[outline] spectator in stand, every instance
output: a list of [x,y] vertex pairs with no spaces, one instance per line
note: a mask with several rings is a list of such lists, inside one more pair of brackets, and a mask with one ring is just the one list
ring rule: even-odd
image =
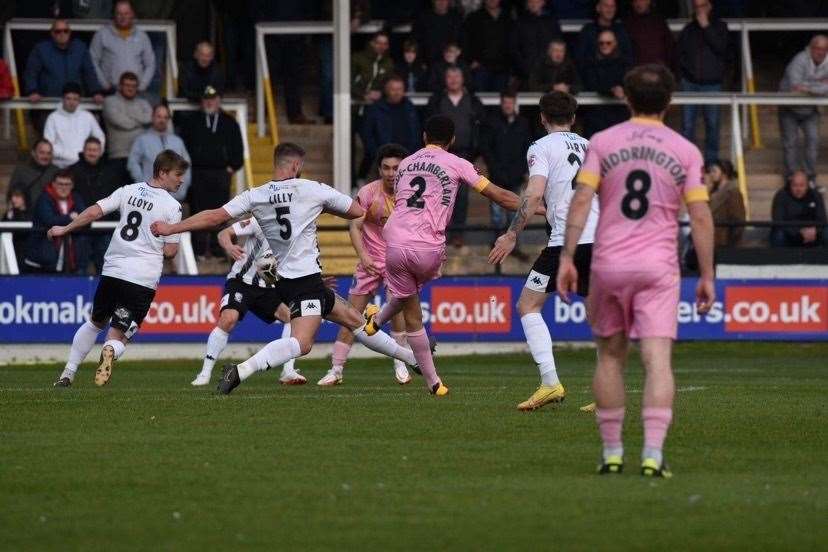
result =
[[110,17],[113,11],[112,0],[72,0],[72,13],[74,18],[83,19],[105,19]]
[[59,169],[52,164],[53,150],[51,143],[45,139],[41,138],[34,143],[32,147],[30,159],[24,164],[17,165],[13,171],[9,184],[9,193],[19,189],[25,196],[25,202],[27,206],[33,206],[45,188],[52,180]]
[[374,34],[374,35],[364,50],[352,55],[351,65],[352,83],[352,97],[361,99],[367,103],[372,103],[380,99],[382,95],[382,84],[386,76],[393,72],[394,64],[389,54],[390,40],[388,33],[383,30]]
[[666,20],[663,16],[652,11],[652,0],[632,0],[632,10],[624,20],[624,26],[630,38],[633,49],[633,61],[635,65],[649,64],[651,63],[660,64],[670,68],[674,67],[674,56],[675,46],[673,37]]
[[[784,176],[787,181],[796,169],[804,168],[812,185],[816,180],[816,166],[819,147],[819,133],[820,113],[817,106],[778,106],[778,112],[780,131],[784,154]],[[811,40],[808,47],[793,58],[788,65],[780,85],[780,91],[799,93],[807,95],[821,96],[828,95],[828,36],[816,35]],[[801,130],[804,141],[803,148],[799,144],[799,134]]]
[[518,18],[513,29],[510,48],[512,57],[512,64],[516,72],[516,77],[525,85],[529,80],[532,69],[543,59],[549,44],[552,40],[563,39],[563,34],[557,19],[544,13],[545,0],[526,0],[526,12]]
[[[437,114],[447,116],[455,123],[455,139],[449,151],[471,162],[477,157],[479,145],[479,127],[485,116],[485,110],[480,100],[465,88],[463,72],[459,67],[451,67],[445,71],[445,87],[443,91],[433,94],[429,100],[426,112],[427,117]],[[468,186],[462,186],[458,189],[457,197],[450,225],[465,225],[467,217],[468,201]],[[464,245],[463,232],[452,232],[450,241],[456,248]]]
[[[181,137],[192,160],[191,177],[192,184],[189,190],[188,199],[192,215],[204,210],[219,208],[230,199],[231,176],[243,166],[243,147],[241,131],[236,120],[221,110],[221,97],[217,90],[207,87],[202,94],[201,109],[185,119],[180,130]],[[203,256],[209,251],[216,257],[223,257],[223,250],[218,243],[215,233],[197,232],[192,237],[193,249],[196,255]]]
[[789,181],[775,194],[772,204],[772,221],[777,222],[802,221],[814,221],[816,225],[805,227],[772,227],[770,241],[773,247],[808,247],[823,246],[826,223],[826,211],[823,199],[820,193],[810,187],[808,183],[808,175],[803,171],[799,170],[794,172]]
[[[137,137],[132,146],[128,160],[127,165],[132,181],[137,182],[149,182],[153,175],[153,165],[158,154],[165,150],[171,150],[177,153],[190,162],[190,157],[182,139],[178,136],[171,132],[170,123],[171,115],[169,107],[163,104],[159,104],[153,109],[151,127],[142,134]],[[189,168],[184,176],[183,184],[173,196],[179,201],[183,201],[186,197],[191,181],[191,173]]]
[[513,23],[508,11],[501,7],[501,0],[484,0],[482,7],[469,15],[465,21],[464,30],[466,56],[470,64],[475,90],[482,91],[503,91],[509,83],[510,73],[508,50],[508,45]]
[[428,65],[438,60],[446,45],[451,42],[458,44],[462,43],[462,17],[458,12],[450,8],[450,0],[432,0],[432,9],[422,11],[412,26],[412,35],[419,45],[422,58]]
[[562,39],[554,39],[549,44],[545,58],[538,61],[530,75],[529,90],[544,93],[556,90],[574,94],[578,92],[580,85],[578,73],[573,62],[567,55],[567,49],[566,42]]
[[[529,122],[517,112],[517,98],[515,93],[509,91],[501,93],[500,108],[497,113],[489,117],[481,133],[481,154],[487,165],[490,180],[498,185],[519,195],[528,170],[526,158],[526,152],[532,142],[532,137]],[[515,214],[494,203],[490,202],[491,223],[496,237],[503,233],[511,222]],[[511,253],[521,261],[528,261],[528,256],[517,248]]]
[[429,75],[429,88],[432,93],[440,93],[445,87],[445,74],[448,68],[459,68],[463,74],[464,83],[472,83],[471,74],[468,65],[460,58],[462,50],[457,43],[450,42],[445,45],[442,60],[432,63]]
[[588,19],[592,13],[592,9],[595,3],[594,0],[554,0],[553,6],[555,14],[558,19]]
[[103,116],[106,126],[109,162],[123,175],[124,180],[129,179],[126,170],[126,164],[133,143],[151,121],[152,117],[152,108],[148,101],[138,96],[139,83],[138,78],[134,73],[126,72],[120,78],[118,92],[106,98],[103,107]]
[[403,44],[403,57],[401,62],[396,65],[396,73],[402,77],[405,83],[407,93],[408,92],[428,91],[428,70],[427,66],[420,58],[417,44],[414,40],[408,39]]
[[[728,53],[728,26],[713,14],[711,0],[693,0],[694,15],[692,19],[680,33],[677,44],[678,63],[682,90],[693,92],[720,92],[722,89]],[[705,123],[705,141],[703,150],[705,162],[711,162],[719,158],[720,106],[701,106],[686,105],[683,111],[682,133],[690,142],[695,142],[697,112],[701,109]]]
[[80,274],[85,268],[80,261],[87,258],[85,236],[82,234],[68,235],[62,237],[50,239],[45,232],[54,225],[67,225],[85,209],[86,205],[78,193],[73,191],[73,180],[70,170],[64,169],[55,174],[53,181],[48,184],[35,204],[32,217],[33,229],[29,236],[23,266],[25,272]]
[[[31,220],[31,214],[26,203],[26,197],[22,190],[15,190],[10,193],[6,214],[5,214],[3,220],[7,222],[23,222]],[[13,233],[12,240],[18,267],[22,267],[25,255],[25,248],[28,237],[26,233]]]
[[13,96],[14,92],[13,84],[8,66],[4,60],[0,58],[0,100],[4,100],[9,99]]
[[[583,83],[585,91],[592,91],[612,98],[624,100],[623,81],[624,76],[630,67],[628,60],[621,55],[615,34],[611,31],[605,30],[598,35],[597,44],[597,55],[586,63],[583,69]],[[592,106],[584,110],[584,116],[583,120],[585,137],[589,138],[595,133],[626,120],[629,116],[629,109],[624,105],[603,105]]]
[[377,152],[382,145],[389,143],[396,143],[401,145],[409,151],[415,151],[421,148],[422,142],[421,126],[416,108],[410,100],[405,96],[405,85],[401,77],[393,75],[386,79],[383,89],[383,97],[378,101],[366,109],[361,132],[361,137],[364,145],[366,158],[368,163],[372,162],[376,157]]
[[599,0],[595,7],[596,16],[593,21],[584,25],[579,34],[575,56],[576,64],[580,71],[596,59],[598,40],[599,34],[604,31],[612,31],[617,44],[618,56],[628,65],[632,64],[633,58],[632,44],[622,22],[616,18],[617,14],[617,7],[616,0]]
[[194,102],[200,101],[201,95],[207,86],[211,86],[223,95],[225,88],[225,81],[223,68],[215,59],[215,47],[208,41],[202,41],[197,44],[192,59],[185,63],[182,69],[180,81],[180,95]]
[[104,134],[96,119],[91,113],[80,106],[81,88],[79,84],[70,81],[63,87],[62,102],[61,107],[49,115],[46,121],[43,135],[53,146],[53,164],[62,169],[74,163],[82,150],[86,139],[90,136],[94,136],[103,142],[105,139]]
[[[80,195],[86,205],[91,205],[108,196],[127,182],[122,179],[122,174],[104,161],[103,156],[104,149],[101,141],[94,137],[88,137],[77,162],[69,167],[75,186],[74,191]],[[89,232],[87,252],[95,266],[96,274],[102,271],[104,255],[111,239],[111,232]],[[114,212],[99,219],[106,221],[119,221],[119,213]],[[81,262],[81,268],[85,271],[89,258]]]
[[137,77],[139,91],[146,92],[156,71],[156,60],[150,40],[146,32],[134,26],[135,14],[130,0],[116,0],[114,7],[114,15],[112,24],[101,27],[94,35],[90,47],[90,54],[101,86],[110,93],[114,92],[116,86],[124,73],[131,73]]
[[[715,224],[745,222],[746,214],[744,200],[736,179],[737,175],[732,163],[726,160],[718,160],[705,166],[705,178],[710,196],[710,207]],[[716,226],[715,231],[714,242],[716,247],[734,247],[739,243],[744,231],[744,227],[722,227]]]

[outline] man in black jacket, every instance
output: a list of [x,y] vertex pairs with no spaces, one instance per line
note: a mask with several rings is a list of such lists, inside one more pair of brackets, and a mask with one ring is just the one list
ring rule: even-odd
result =
[[[722,90],[728,53],[728,29],[726,23],[712,15],[712,3],[708,0],[693,0],[694,13],[693,18],[682,30],[677,43],[678,61],[682,90],[696,92],[718,92]],[[710,163],[719,158],[720,107],[711,105],[701,108],[705,124],[705,141],[703,150],[705,162]],[[683,109],[682,134],[690,141],[695,141],[695,120],[700,107],[689,105]]]
[[[220,207],[230,199],[231,176],[243,166],[243,147],[241,131],[235,119],[221,110],[221,97],[215,89],[209,86],[203,92],[200,110],[192,113],[190,117],[185,118],[180,133],[192,160],[191,186],[188,195],[188,200],[192,214]],[[223,256],[223,251],[214,233],[197,232],[192,236],[194,254],[202,256],[209,250],[217,257]]]
[[419,45],[422,59],[429,64],[439,59],[446,44],[450,42],[462,43],[462,17],[454,10],[450,10],[450,0],[432,0],[433,9],[423,11],[414,23],[412,29],[412,34]]
[[182,69],[180,83],[180,95],[194,102],[198,102],[205,88],[212,85],[220,94],[224,94],[225,82],[222,66],[215,61],[215,48],[208,40],[197,43],[192,59],[185,63]]
[[465,50],[467,58],[470,62],[474,80],[474,89],[478,91],[503,91],[508,84],[510,75],[509,61],[507,48],[512,26],[512,21],[507,10],[502,8],[500,0],[485,0],[482,7],[469,15],[465,22],[464,33],[466,43]]
[[[127,183],[122,180],[122,172],[118,170],[103,160],[103,149],[100,140],[92,136],[86,139],[83,150],[79,155],[79,161],[68,167],[74,182],[74,191],[79,194],[87,206],[95,203],[99,200],[109,196],[117,189]],[[101,272],[105,253],[109,245],[112,233],[111,231],[89,233],[86,251],[92,259],[80,259],[78,264],[84,269],[90,260],[94,263],[97,275]],[[115,221],[120,220],[117,212],[100,218],[100,220]]]
[[812,247],[825,245],[824,236],[826,225],[826,212],[824,202],[820,193],[809,187],[807,175],[803,170],[794,172],[789,182],[775,194],[772,204],[772,218],[774,222],[797,221],[814,221],[816,225],[805,227],[774,227],[771,231],[770,242],[773,247]]
[[633,60],[633,50],[631,41],[621,20],[617,19],[617,7],[616,0],[599,0],[595,7],[596,15],[593,21],[584,25],[579,34],[574,57],[579,69],[589,62],[595,59],[598,52],[597,41],[599,34],[605,31],[612,31],[615,35],[618,46],[619,55],[626,63],[631,65]]
[[[624,76],[631,66],[627,59],[620,55],[618,43],[615,34],[609,30],[605,30],[598,35],[597,44],[597,53],[595,57],[587,61],[582,69],[584,90],[596,92],[604,96],[619,99],[624,99],[623,82]],[[585,107],[583,113],[584,136],[589,138],[595,133],[626,120],[629,116],[629,109],[624,105],[601,105]]]
[[[499,111],[488,118],[482,132],[480,149],[487,166],[490,180],[502,187],[519,195],[523,183],[528,170],[526,158],[527,151],[532,141],[530,126],[526,118],[517,113],[517,99],[515,93],[506,91],[501,94]],[[495,236],[499,236],[511,223],[514,213],[506,210],[493,202],[490,207],[492,228],[495,232]],[[528,260],[525,254],[516,249],[513,254],[521,260]]]
[[552,16],[544,15],[545,0],[526,0],[526,13],[518,18],[513,28],[510,44],[513,65],[518,79],[524,84],[528,82],[532,68],[543,58],[550,42],[554,39],[564,39],[558,20]]
[[[445,73],[445,90],[431,96],[426,109],[426,119],[434,115],[445,115],[453,121],[455,128],[455,140],[449,151],[471,162],[477,157],[479,150],[479,126],[485,115],[485,109],[481,101],[472,93],[466,89],[462,70],[457,67],[449,67]],[[465,225],[467,217],[468,203],[468,186],[459,186],[456,201],[450,225]],[[463,247],[463,232],[452,232],[451,243],[456,247]]]

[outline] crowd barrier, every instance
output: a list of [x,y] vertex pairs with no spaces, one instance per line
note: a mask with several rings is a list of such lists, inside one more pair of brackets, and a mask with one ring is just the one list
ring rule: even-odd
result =
[[[696,279],[686,278],[681,281],[681,301],[678,309],[679,339],[683,341],[747,341],[751,340],[828,341],[828,280],[717,280],[716,285],[718,299],[710,313],[702,317],[695,312],[694,303]],[[425,286],[422,296],[422,307],[428,331],[443,342],[522,342],[524,336],[515,305],[524,283],[521,277],[447,277]],[[79,325],[88,318],[97,280],[91,277],[19,277],[0,277],[0,343],[68,343]],[[178,277],[163,277],[152,306],[135,342],[204,342],[217,321],[224,280],[220,277]],[[578,298],[570,305],[553,296],[545,306],[543,314],[556,341],[587,341],[591,338],[583,302]],[[231,339],[235,342],[265,342],[280,337],[281,326],[269,327],[249,314],[235,330]],[[334,324],[324,323],[319,334],[319,342],[333,342],[338,329]],[[350,278],[337,278],[338,293],[346,296]],[[383,295],[374,299],[382,303]]]

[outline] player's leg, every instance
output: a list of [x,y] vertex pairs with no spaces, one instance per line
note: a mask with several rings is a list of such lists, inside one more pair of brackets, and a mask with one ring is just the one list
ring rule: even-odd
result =
[[205,353],[201,370],[190,384],[194,386],[203,386],[209,383],[214,365],[227,345],[230,333],[232,332],[240,319],[240,312],[234,308],[228,306],[222,308],[219,319],[216,326],[211,332],[208,337]]
[[[404,314],[399,313],[391,319],[391,336],[401,347],[408,348]],[[398,383],[402,385],[409,383],[411,379],[407,366],[401,361],[395,358],[394,363],[395,377]]]
[[663,446],[672,418],[672,409],[675,391],[674,379],[671,365],[672,339],[664,337],[641,338],[640,345],[641,355],[645,370],[645,380],[642,407],[642,419],[644,427],[644,447],[642,453],[642,472],[646,475],[666,475],[670,473],[664,468],[663,453]]
[[[525,401],[518,405],[518,410],[529,411],[534,410],[551,403],[561,403],[565,397],[565,391],[558,378],[553,351],[553,342],[547,325],[541,314],[541,310],[549,296],[547,293],[524,287],[521,292],[517,307],[530,352],[539,370],[541,381],[537,390]],[[531,285],[532,274],[531,272],[526,286]]]
[[114,362],[118,360],[125,351],[127,342],[133,337],[138,330],[149,309],[156,291],[128,282],[120,282],[119,287],[122,293],[119,305],[115,310],[110,321],[110,328],[103,346],[95,376],[95,384],[99,386],[106,385],[110,380]]
[[94,345],[98,335],[103,329],[109,320],[97,321],[92,318],[79,327],[74,336],[66,364],[61,374],[54,384],[55,387],[70,387],[73,381],[79,365],[81,364]]
[[448,389],[442,382],[437,373],[432,354],[430,343],[423,324],[419,293],[405,298],[403,311],[407,333],[407,339],[427,386],[431,393],[442,397],[448,393]]
[[[307,379],[295,368],[295,358],[289,360],[282,365],[282,370],[279,379],[280,384],[287,385],[303,385],[307,383]],[[280,303],[276,310],[275,317],[283,324],[281,338],[286,339],[291,338],[291,326],[290,321],[291,317],[290,310],[284,303]]]
[[596,337],[597,353],[598,358],[593,381],[593,392],[596,403],[596,418],[603,445],[602,462],[598,473],[620,473],[623,467],[623,453],[622,430],[625,411],[625,394],[623,374],[628,352],[628,339],[624,333],[618,333],[609,337]]
[[[346,361],[354,341],[354,336],[353,331],[343,326],[341,326],[332,348],[331,363],[331,367],[327,373],[316,383],[321,386],[329,386],[341,384],[343,379],[343,372]],[[369,302],[369,295],[356,295],[352,293],[348,296],[348,301],[358,312],[362,312]]]

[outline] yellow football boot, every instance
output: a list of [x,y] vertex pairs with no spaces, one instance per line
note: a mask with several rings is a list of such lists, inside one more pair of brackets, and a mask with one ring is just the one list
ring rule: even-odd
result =
[[379,313],[380,309],[379,306],[372,304],[368,304],[365,308],[363,314],[366,322],[364,328],[366,335],[371,336],[375,335],[379,330],[379,326],[375,323],[374,319],[375,315]]
[[642,462],[641,469],[641,475],[647,477],[672,478],[672,473],[663,461],[660,466],[653,458],[647,458]]
[[554,386],[540,385],[530,398],[518,405],[518,410],[525,411],[532,411],[550,403],[561,403],[565,398],[565,389],[560,383]]
[[621,456],[613,455],[606,458],[598,468],[598,472],[600,475],[611,474],[621,474],[623,470],[623,460]]
[[436,396],[444,396],[449,393],[449,389],[440,381],[433,386],[431,393]]
[[592,402],[579,408],[580,411],[587,413],[591,413],[595,412],[596,408],[596,403]]
[[114,361],[115,352],[111,345],[105,345],[102,350],[99,361],[99,365],[96,371],[94,383],[98,386],[102,386],[107,384],[111,378],[111,374]]

